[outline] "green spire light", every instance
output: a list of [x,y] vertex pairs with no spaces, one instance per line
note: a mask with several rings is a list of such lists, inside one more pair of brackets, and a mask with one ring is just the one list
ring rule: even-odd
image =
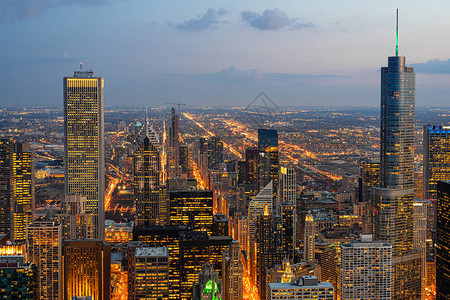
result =
[[396,10],[396,56],[398,56],[398,7]]

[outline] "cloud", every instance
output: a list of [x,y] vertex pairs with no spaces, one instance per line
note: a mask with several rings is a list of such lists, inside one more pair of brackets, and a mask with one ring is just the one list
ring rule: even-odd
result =
[[192,31],[196,32],[211,29],[217,29],[217,25],[220,23],[225,23],[227,22],[218,20],[230,12],[224,8],[220,8],[217,12],[215,9],[211,8],[203,15],[199,15],[197,18],[185,21],[185,22],[175,25],[171,23],[169,25],[177,29],[182,30]]
[[297,18],[289,18],[286,13],[282,10],[278,8],[275,8],[271,10],[266,10],[261,14],[256,13],[251,11],[241,11],[241,19],[248,24],[253,27],[257,29],[264,30],[270,30],[275,31],[283,29],[289,29],[296,30],[315,26],[311,23],[306,23],[301,20]]
[[0,0],[0,21],[15,20],[19,20],[31,18],[43,14],[48,10],[59,7],[73,5],[101,5],[106,4],[114,0]]
[[421,63],[413,64],[412,65],[417,73],[441,74],[450,74],[450,59],[444,60],[437,59],[433,59],[425,63]]

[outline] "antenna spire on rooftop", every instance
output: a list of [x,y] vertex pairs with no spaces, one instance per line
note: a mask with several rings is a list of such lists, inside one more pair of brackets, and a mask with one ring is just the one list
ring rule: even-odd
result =
[[398,56],[398,7],[396,10],[396,56]]

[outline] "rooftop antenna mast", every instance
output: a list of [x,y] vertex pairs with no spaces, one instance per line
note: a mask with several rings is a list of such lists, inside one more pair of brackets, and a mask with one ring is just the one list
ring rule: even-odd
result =
[[396,58],[398,55],[398,7],[396,10]]
[[82,68],[83,64],[84,63],[80,62],[80,71],[82,71]]

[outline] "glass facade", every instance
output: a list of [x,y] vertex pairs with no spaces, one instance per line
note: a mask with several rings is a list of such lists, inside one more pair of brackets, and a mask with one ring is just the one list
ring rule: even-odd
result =
[[161,165],[159,139],[157,135],[147,122],[142,127],[134,142],[134,151],[133,155],[134,171],[134,192],[136,212],[135,222],[137,226],[145,226],[160,225],[160,220],[166,220],[165,216],[161,216],[160,208],[161,196],[160,177]]
[[273,193],[275,197],[278,187],[278,173],[279,165],[278,142],[278,135],[277,130],[265,129],[258,129],[258,150],[259,188],[260,190],[266,186],[270,181],[273,181]]
[[450,299],[450,181],[437,182],[437,232],[436,255],[436,284],[437,298],[438,300],[445,299]]
[[9,137],[0,137],[0,234],[9,234],[11,227],[11,162],[11,156],[12,156],[14,140]]
[[423,133],[423,146],[424,148],[423,163],[424,199],[437,199],[437,182],[439,181],[450,180],[450,126],[437,126],[425,125]]
[[65,132],[65,195],[82,195],[87,197],[86,213],[94,213],[95,233],[95,238],[104,239],[105,214],[104,199],[105,186],[104,145],[104,123],[103,78],[94,76],[94,72],[75,71],[73,77],[64,77],[64,96],[65,124],[64,128]]
[[380,156],[381,170],[381,186],[388,188],[409,188],[414,187],[414,139],[415,117],[415,75],[413,67],[405,67],[405,57],[402,56],[388,57],[388,67],[381,68],[381,151]]

